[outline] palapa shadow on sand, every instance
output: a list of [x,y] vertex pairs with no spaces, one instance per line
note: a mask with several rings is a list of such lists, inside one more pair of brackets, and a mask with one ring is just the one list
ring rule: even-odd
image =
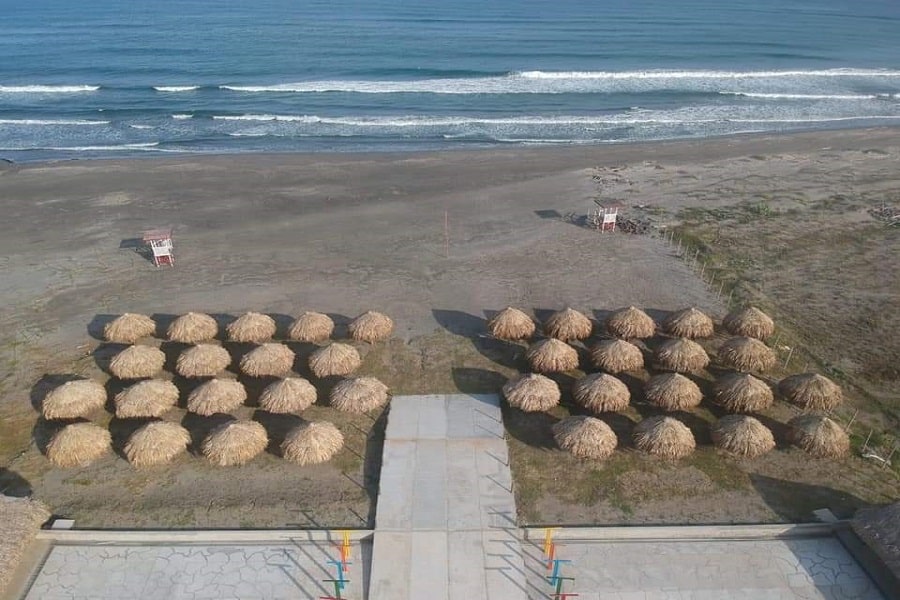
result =
[[463,393],[474,394],[481,394],[485,393],[500,394],[503,385],[509,380],[503,374],[486,369],[479,368],[457,367],[452,367],[452,377],[455,385],[458,390]]
[[[850,493],[825,486],[795,482],[752,473],[748,476],[754,488],[767,505],[786,522],[805,522],[816,520],[811,511],[827,507],[839,518],[849,518],[859,509],[873,506],[872,504]],[[803,499],[799,507],[797,499]]]
[[277,414],[262,410],[255,410],[251,419],[260,423],[265,429],[267,433],[269,441],[265,451],[277,457],[282,457],[281,445],[289,432],[296,427],[306,424],[308,421],[297,415],[291,414]]
[[86,328],[88,335],[94,339],[101,341],[105,341],[104,332],[105,326],[121,315],[115,314],[96,314],[87,325]]
[[552,431],[552,426],[560,420],[556,417],[546,412],[538,412],[528,413],[511,407],[504,402],[501,406],[504,425],[509,435],[523,444],[536,448],[547,449],[557,448]]
[[217,413],[207,417],[187,412],[182,419],[180,424],[187,429],[191,437],[191,443],[189,447],[190,453],[196,456],[202,456],[202,443],[212,430],[219,426],[229,422],[238,420],[233,415],[221,413]]
[[4,467],[0,467],[0,495],[11,497],[22,498],[30,496],[32,492],[31,484],[23,477],[16,472]]
[[36,421],[32,429],[32,438],[37,448],[42,455],[46,456],[47,452],[47,447],[50,441],[57,432],[61,430],[69,424],[90,422],[85,418],[50,420],[39,417]]
[[108,342],[104,342],[95,349],[92,354],[96,366],[102,371],[112,377],[113,375],[110,370],[110,363],[113,357],[124,350],[129,347],[129,344],[114,343]]
[[453,310],[433,309],[432,314],[439,325],[452,334],[469,339],[477,351],[488,359],[502,366],[519,370],[525,370],[524,358],[525,347],[517,343],[498,339],[490,336],[487,329],[486,320],[461,311]]
[[375,522],[380,478],[383,456],[383,451],[390,404],[379,413],[367,435],[363,465],[363,484],[369,500],[369,510],[366,516],[366,526],[371,528],[375,526]]
[[153,418],[143,418],[123,419],[115,417],[109,421],[108,429],[110,432],[112,440],[112,448],[116,455],[125,460],[127,460],[124,450],[125,446],[133,433],[148,423],[162,420]]

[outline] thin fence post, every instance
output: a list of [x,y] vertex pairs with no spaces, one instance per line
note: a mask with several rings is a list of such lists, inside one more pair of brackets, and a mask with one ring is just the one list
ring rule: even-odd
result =
[[791,347],[787,357],[786,358],[783,367],[783,369],[787,369],[787,367],[789,363],[793,353],[794,349],[795,348]]

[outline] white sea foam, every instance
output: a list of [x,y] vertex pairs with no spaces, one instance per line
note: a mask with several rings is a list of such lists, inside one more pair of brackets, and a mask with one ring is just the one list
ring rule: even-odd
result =
[[146,130],[153,129],[154,127],[150,125],[143,125],[129,124],[129,127],[135,129],[142,130]]
[[12,86],[0,85],[0,94],[7,93],[34,93],[39,94],[62,93],[70,93],[91,92],[99,90],[101,86],[85,85],[26,85]]
[[153,86],[153,89],[159,92],[173,93],[194,91],[198,90],[201,86]]
[[851,95],[838,88],[831,94],[825,92],[857,80],[883,83],[900,81],[900,70],[874,69],[829,69],[824,70],[746,71],[682,70],[612,71],[526,71],[496,76],[461,78],[443,78],[400,80],[322,80],[264,85],[221,85],[220,89],[234,92],[255,93],[324,93],[333,92],[375,94],[416,93],[441,94],[539,94],[636,92],[667,89],[702,92],[715,92],[729,85],[747,86],[752,89],[736,89],[735,93],[766,93],[822,95]]
[[171,117],[176,120],[182,120],[191,119],[195,116],[192,114],[175,114],[171,115]]
[[763,93],[730,91],[720,91],[719,94],[737,96],[760,99],[773,99],[777,100],[781,99],[802,100],[867,100],[876,99],[880,97],[888,97],[891,95],[885,94],[823,94]]
[[49,126],[93,126],[108,125],[110,121],[67,119],[0,119],[0,125],[26,125]]
[[24,147],[6,147],[0,148],[0,151],[33,151],[37,150],[44,151],[79,152],[136,150],[143,151],[165,151],[162,149],[157,149],[158,142],[152,142],[150,143],[138,143],[115,145],[66,146],[46,146]]

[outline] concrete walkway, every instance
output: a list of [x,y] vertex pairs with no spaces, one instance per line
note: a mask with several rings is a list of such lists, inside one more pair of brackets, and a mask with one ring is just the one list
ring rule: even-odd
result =
[[396,396],[392,401],[387,428],[377,507],[369,600],[470,600],[474,598],[492,600],[523,600],[527,598],[525,573],[516,518],[511,475],[498,398],[494,396]]

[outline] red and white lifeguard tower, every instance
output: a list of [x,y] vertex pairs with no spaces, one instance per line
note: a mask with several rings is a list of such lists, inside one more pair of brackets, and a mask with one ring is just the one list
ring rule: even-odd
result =
[[597,199],[593,199],[597,206],[590,218],[591,223],[599,232],[610,231],[615,231],[616,228],[618,209],[624,205],[617,202],[610,202]]
[[174,253],[174,246],[172,238],[172,227],[149,230],[142,233],[142,242],[150,248],[153,262],[156,268],[163,264],[174,266],[175,262]]

